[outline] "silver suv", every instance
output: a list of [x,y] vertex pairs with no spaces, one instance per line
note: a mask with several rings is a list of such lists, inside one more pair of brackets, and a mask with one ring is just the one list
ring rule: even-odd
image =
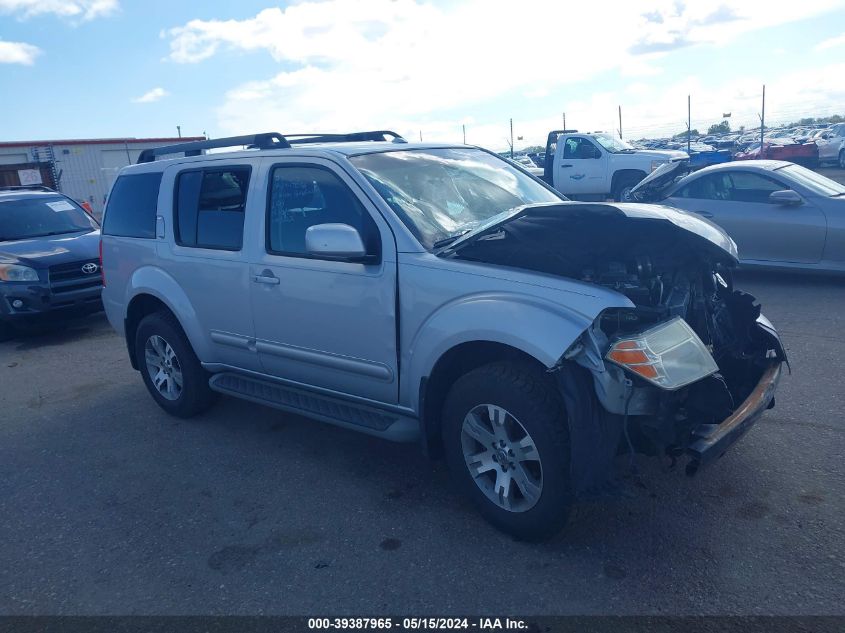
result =
[[[609,490],[617,453],[688,456],[688,473],[717,458],[771,405],[785,355],[776,333],[751,296],[732,288],[731,271],[737,261],[736,246],[721,229],[688,213],[655,205],[572,203],[517,166],[477,147],[408,143],[391,132],[285,136],[272,133],[157,148],[120,172],[109,197],[102,234],[103,302],[112,326],[125,337],[131,362],[157,403],[170,414],[186,418],[202,412],[220,392],[391,440],[419,442],[428,456],[445,456],[459,486],[492,524],[520,538],[540,539],[560,529],[574,500]],[[247,150],[205,154],[208,149],[240,146]]]

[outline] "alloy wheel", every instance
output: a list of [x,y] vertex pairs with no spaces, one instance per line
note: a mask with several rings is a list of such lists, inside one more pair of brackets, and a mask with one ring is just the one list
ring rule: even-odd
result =
[[153,384],[160,394],[169,401],[177,400],[182,393],[183,381],[181,365],[172,347],[165,339],[158,335],[153,335],[148,338],[145,345],[145,361],[148,374]]
[[542,465],[535,443],[525,428],[512,414],[502,407],[490,404],[482,404],[475,407],[467,413],[462,423],[461,444],[466,465],[475,483],[488,499],[501,508],[511,512],[524,512],[532,508],[540,498],[543,484]]

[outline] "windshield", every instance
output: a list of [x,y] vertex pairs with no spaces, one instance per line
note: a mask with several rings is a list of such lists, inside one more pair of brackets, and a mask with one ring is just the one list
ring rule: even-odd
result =
[[352,162],[370,182],[391,208],[428,250],[444,240],[457,237],[493,217],[523,205],[561,201],[565,199],[501,159],[481,150],[469,148],[438,149],[393,151],[361,155],[351,158]]
[[89,232],[99,227],[84,210],[67,198],[57,195],[11,199],[5,200],[0,197],[0,241],[10,241],[42,236],[79,232]]
[[790,164],[777,170],[781,174],[786,175],[790,177],[799,184],[819,195],[826,196],[838,196],[845,195],[845,186],[835,181],[804,167],[794,164]]
[[626,142],[616,137],[609,134],[595,134],[594,137],[597,142],[606,150],[611,153],[618,153],[624,151],[635,151],[635,148]]

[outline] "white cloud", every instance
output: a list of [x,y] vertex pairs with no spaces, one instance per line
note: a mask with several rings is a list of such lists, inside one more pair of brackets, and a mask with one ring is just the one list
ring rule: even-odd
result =
[[138,103],[150,103],[155,102],[170,94],[167,91],[160,87],[155,87],[139,97],[132,99],[133,102]]
[[39,54],[41,54],[41,50],[37,47],[27,43],[6,41],[0,40],[0,64],[11,64],[32,65]]
[[113,13],[118,7],[118,0],[0,0],[0,13],[20,15],[18,16],[25,18],[48,14],[85,21]]
[[[806,0],[799,4],[764,0],[730,0],[730,5],[651,0],[633,3],[601,0],[581,4],[547,0],[521,3],[518,9],[504,0],[470,0],[432,5],[406,0],[306,1],[283,8],[270,8],[244,20],[195,20],[162,33],[170,40],[170,60],[177,63],[197,63],[217,55],[261,50],[280,63],[280,70],[274,77],[254,79],[228,90],[218,110],[218,126],[222,133],[241,133],[254,129],[307,130],[336,130],[393,127],[417,139],[421,127],[425,139],[460,140],[461,120],[488,104],[518,97],[541,98],[543,94],[612,71],[639,80],[660,73],[667,54],[672,50],[705,44],[720,46],[752,31],[805,18],[844,3],[840,0]],[[590,127],[616,128],[616,109],[625,87],[608,86],[608,93],[566,99],[567,123],[582,114]],[[689,81],[678,85],[680,105],[642,96],[642,126],[677,120],[682,129]],[[500,125],[472,125],[467,141],[500,146],[507,133],[507,120]],[[520,134],[537,142],[560,123],[560,114],[538,120]],[[694,86],[709,100],[717,101],[713,87]],[[530,41],[530,54],[522,55],[514,42]]]
[[845,32],[842,35],[824,40],[814,47],[814,50],[819,51],[827,50],[828,49],[845,45]]

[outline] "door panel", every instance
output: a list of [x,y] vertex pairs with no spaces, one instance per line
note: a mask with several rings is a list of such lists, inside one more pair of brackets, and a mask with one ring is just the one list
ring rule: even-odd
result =
[[721,226],[737,243],[740,259],[746,260],[814,263],[821,260],[827,231],[825,215],[818,208],[807,202],[799,206],[786,206],[764,202],[771,191],[790,189],[787,184],[774,178],[758,176],[749,172],[735,174],[727,171],[698,178],[666,200],[669,205],[697,213]]
[[[398,384],[396,334],[396,257],[394,241],[387,225],[350,179],[328,162],[317,168],[267,158],[268,163],[263,178],[269,199],[262,233],[267,239],[254,253],[250,264],[251,296],[256,333],[256,346],[264,371],[272,375],[301,383],[389,403],[397,402]],[[313,258],[304,253],[304,233],[307,227],[323,223],[343,223],[352,225],[362,233],[368,250],[379,253],[375,261],[357,262]]]
[[[205,164],[199,169],[172,169],[164,177],[172,179],[175,195],[168,200],[169,207],[161,210],[159,223],[165,230],[166,239],[159,239],[158,256],[168,262],[163,266],[185,292],[196,313],[201,330],[208,339],[214,357],[199,359],[205,362],[222,363],[259,372],[261,368],[254,346],[254,331],[250,301],[249,264],[245,253],[251,243],[250,232],[242,230],[247,224],[246,216],[261,212],[261,192],[257,190],[254,176],[249,175],[258,161],[227,161],[220,167],[216,166],[217,161]],[[220,239],[205,241],[202,236],[209,234],[213,237],[223,232],[228,243]],[[231,194],[231,199],[212,198],[221,192]],[[230,178],[233,173],[244,177],[237,181]],[[164,181],[161,190],[169,190]]]
[[557,163],[559,190],[565,194],[598,194],[606,192],[607,155],[588,139],[583,137],[569,137],[564,141],[559,143],[561,159]]

